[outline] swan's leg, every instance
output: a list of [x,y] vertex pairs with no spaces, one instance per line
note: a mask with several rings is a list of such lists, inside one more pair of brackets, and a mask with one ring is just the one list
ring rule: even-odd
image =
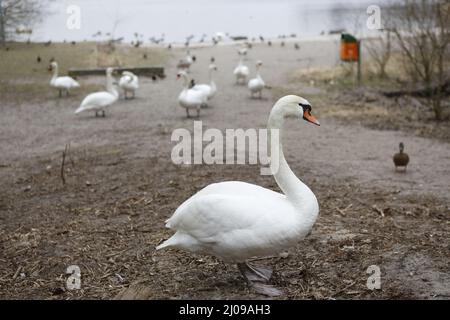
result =
[[190,118],[189,109],[190,108],[186,108],[187,119],[188,118]]
[[260,266],[261,267],[253,266],[251,265],[246,262],[244,263],[238,264],[238,267],[243,276],[249,281],[269,282],[267,281],[269,281],[271,277],[273,272],[271,268],[270,267],[266,267]]
[[59,89],[59,98],[63,97],[62,96],[62,91],[63,90]]
[[262,99],[262,91],[263,90],[259,91],[259,99]]
[[267,267],[258,267],[250,265],[247,263],[239,263],[238,268],[243,276],[247,281],[250,286],[257,292],[264,295],[273,297],[282,295],[284,293],[278,289],[273,286],[267,284],[267,283],[271,277],[272,273],[272,269]]
[[105,110],[102,110],[102,117],[104,117],[105,119],[106,115]]
[[200,108],[202,107],[198,107],[197,110],[197,118],[200,118]]
[[98,117],[98,110],[96,110],[95,113],[95,117]]

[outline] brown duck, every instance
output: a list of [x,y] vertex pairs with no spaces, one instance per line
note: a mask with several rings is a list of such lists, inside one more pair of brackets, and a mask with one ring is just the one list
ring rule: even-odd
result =
[[399,167],[404,167],[405,172],[409,162],[409,158],[408,154],[404,153],[404,144],[401,142],[399,145],[399,153],[397,153],[393,156],[393,160],[397,171],[398,166]]

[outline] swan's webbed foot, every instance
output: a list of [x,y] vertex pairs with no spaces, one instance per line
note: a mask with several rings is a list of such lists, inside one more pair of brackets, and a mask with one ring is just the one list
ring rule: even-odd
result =
[[283,294],[283,292],[275,287],[271,285],[267,284],[271,277],[273,272],[272,268],[263,266],[254,266],[247,263],[239,263],[238,268],[241,273],[246,280],[249,285],[257,292],[264,295],[272,297],[279,296]]

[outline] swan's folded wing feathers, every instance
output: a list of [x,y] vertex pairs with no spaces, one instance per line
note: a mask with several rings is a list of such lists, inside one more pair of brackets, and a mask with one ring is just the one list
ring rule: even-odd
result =
[[[205,195],[203,196],[193,197],[189,199],[178,208],[172,217],[168,221],[168,227],[185,232],[198,239],[207,239],[213,237],[218,236],[218,233],[227,233],[235,230],[251,228],[258,220],[257,214],[250,214],[256,210],[250,208],[252,201],[245,201],[245,195],[239,199],[234,196],[224,195]],[[238,201],[241,205],[235,205]]]

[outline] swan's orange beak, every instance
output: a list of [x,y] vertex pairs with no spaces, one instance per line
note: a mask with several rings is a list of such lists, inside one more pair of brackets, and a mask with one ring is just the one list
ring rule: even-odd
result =
[[307,121],[316,125],[320,126],[320,124],[318,120],[312,115],[310,111],[306,110],[305,110],[303,114],[303,119]]

